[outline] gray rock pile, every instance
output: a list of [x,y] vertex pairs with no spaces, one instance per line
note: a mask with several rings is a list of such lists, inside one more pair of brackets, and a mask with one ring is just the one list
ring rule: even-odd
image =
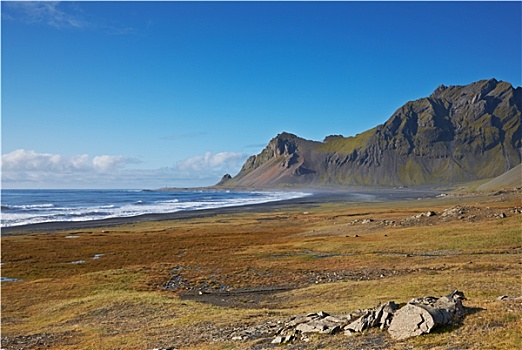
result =
[[376,327],[383,329],[387,328],[390,324],[393,318],[394,314],[398,308],[398,306],[395,302],[391,301],[387,303],[377,306],[376,308],[368,309],[357,319],[355,321],[344,327],[346,335],[350,335],[354,332],[361,332],[369,328]]
[[347,317],[338,317],[332,316],[325,312],[321,311],[320,312],[307,314],[306,316],[296,316],[284,324],[284,326],[279,329],[275,338],[272,343],[280,344],[290,342],[299,339],[306,341],[308,336],[313,333],[324,334],[335,334],[340,332],[342,327],[347,321]]
[[347,335],[363,332],[376,326],[382,330],[387,329],[391,337],[396,340],[401,340],[427,333],[438,326],[452,324],[460,320],[464,314],[464,308],[461,301],[466,299],[463,293],[457,290],[441,298],[427,297],[413,299],[401,308],[395,302],[391,301],[368,309],[356,311],[347,315],[339,316],[333,316],[323,311],[302,316],[294,316],[287,323],[280,322],[260,327],[252,327],[240,335],[236,332],[231,336],[233,340],[240,340],[253,339],[247,335],[262,333],[266,336],[271,331],[277,330],[271,344],[282,344],[297,341],[308,341],[311,334],[336,334],[342,332]]

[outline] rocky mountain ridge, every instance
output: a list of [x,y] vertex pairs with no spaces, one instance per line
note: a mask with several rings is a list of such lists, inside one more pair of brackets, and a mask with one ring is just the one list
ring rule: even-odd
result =
[[489,79],[462,86],[440,86],[428,97],[408,102],[398,109],[384,124],[352,137],[336,135],[326,137],[322,142],[307,140],[290,133],[283,132],[272,139],[261,153],[250,157],[236,176],[225,176],[218,185],[228,187],[332,186],[354,185],[377,186],[407,186],[454,183],[496,177],[521,163],[522,140],[521,135],[522,87],[513,88],[510,83]]

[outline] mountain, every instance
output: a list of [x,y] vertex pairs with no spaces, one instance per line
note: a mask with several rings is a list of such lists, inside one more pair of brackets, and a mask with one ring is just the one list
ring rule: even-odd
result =
[[219,185],[230,187],[330,186],[347,185],[386,186],[407,186],[454,183],[496,177],[521,163],[521,133],[522,87],[514,89],[510,83],[489,79],[462,86],[440,86],[428,97],[408,102],[397,110],[384,124],[352,137],[336,135],[326,137],[322,142],[306,140],[290,133],[283,132],[272,139],[261,153],[250,157],[236,176],[224,176]]
[[505,188],[509,188],[522,187],[522,164],[520,164],[497,177],[479,186],[476,190],[483,191],[496,190]]

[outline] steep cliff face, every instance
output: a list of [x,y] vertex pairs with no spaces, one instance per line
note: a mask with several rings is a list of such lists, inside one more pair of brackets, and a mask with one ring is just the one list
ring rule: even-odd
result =
[[397,110],[385,123],[354,137],[329,136],[322,142],[308,141],[286,132],[276,136],[260,154],[249,158],[237,176],[226,182],[230,186],[324,185],[418,185],[460,182],[498,176],[521,162],[521,133],[522,88],[515,89],[508,83],[490,79],[463,86],[439,86],[429,97],[409,102]]
[[309,177],[317,172],[308,167],[315,149],[321,143],[305,140],[289,133],[284,132],[274,137],[260,154],[248,158],[237,176],[228,181],[226,185],[262,187],[286,184],[304,184],[314,182],[314,176]]

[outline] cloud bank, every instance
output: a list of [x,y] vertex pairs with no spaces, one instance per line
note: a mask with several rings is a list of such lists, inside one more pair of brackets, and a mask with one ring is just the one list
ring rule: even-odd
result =
[[141,163],[138,159],[115,155],[99,155],[91,157],[87,154],[64,156],[59,154],[41,153],[31,150],[19,149],[12,152],[2,155],[2,184],[4,188],[155,188],[167,186],[176,187],[188,187],[213,185],[226,173],[237,173],[248,155],[233,152],[207,153],[189,158],[179,162],[172,166],[158,169],[137,169],[130,166]]
[[128,164],[140,162],[135,159],[118,156],[103,155],[94,157],[91,161],[89,155],[85,154],[68,157],[56,154],[44,153],[38,153],[32,150],[28,151],[23,149],[19,149],[7,154],[2,155],[2,172],[40,172],[44,173],[49,172],[81,172],[85,171],[106,172],[111,172],[123,167]]

